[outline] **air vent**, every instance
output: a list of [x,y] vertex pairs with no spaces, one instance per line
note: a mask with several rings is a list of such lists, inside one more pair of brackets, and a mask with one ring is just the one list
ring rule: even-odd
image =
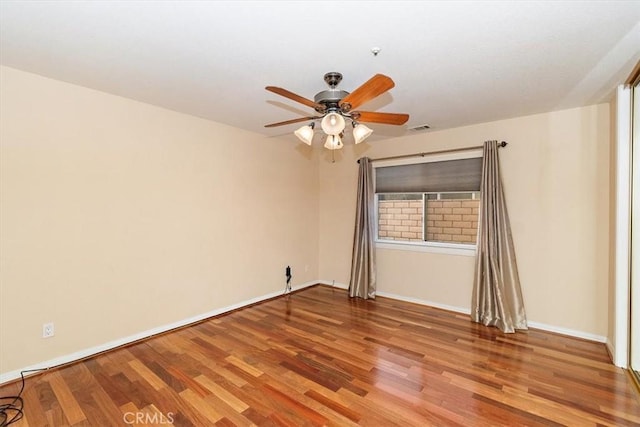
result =
[[425,124],[426,125],[422,125],[414,127],[409,129],[411,131],[422,131],[430,129],[430,126]]

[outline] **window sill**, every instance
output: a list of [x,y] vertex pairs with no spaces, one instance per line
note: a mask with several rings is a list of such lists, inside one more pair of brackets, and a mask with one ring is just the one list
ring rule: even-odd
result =
[[427,243],[415,242],[407,242],[383,240],[376,240],[375,245],[377,249],[383,249],[398,250],[418,252],[434,253],[454,255],[474,257],[476,254],[476,245],[455,244],[432,242]]

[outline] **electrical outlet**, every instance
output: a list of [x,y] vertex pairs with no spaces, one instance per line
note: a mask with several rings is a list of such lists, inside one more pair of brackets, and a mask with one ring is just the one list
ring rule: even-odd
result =
[[43,324],[42,335],[43,338],[47,338],[55,336],[54,335],[54,325],[51,321],[51,323],[47,323]]

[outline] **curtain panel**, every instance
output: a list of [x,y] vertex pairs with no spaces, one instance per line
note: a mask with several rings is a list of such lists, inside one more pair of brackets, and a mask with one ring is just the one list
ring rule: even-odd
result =
[[353,244],[351,270],[349,286],[349,296],[367,299],[374,299],[376,295],[376,270],[375,237],[374,192],[372,166],[369,158],[364,157],[359,160],[359,171],[357,191],[356,214]]
[[487,326],[494,326],[506,333],[527,329],[527,323],[508,213],[500,175],[497,140],[484,142],[481,187],[481,201],[476,261],[472,302],[472,320]]

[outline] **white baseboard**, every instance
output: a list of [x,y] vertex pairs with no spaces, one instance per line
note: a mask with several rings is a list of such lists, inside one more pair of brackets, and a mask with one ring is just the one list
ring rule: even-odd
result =
[[316,283],[333,287],[341,289],[348,289],[348,284],[338,283],[340,282],[335,282],[335,280],[318,280]]
[[583,339],[597,342],[602,343],[606,343],[606,337],[586,332],[550,325],[545,324],[533,321],[528,321],[528,326],[532,328],[560,334]]
[[613,364],[617,366],[622,368],[627,369],[627,366],[623,364],[618,364],[614,355],[616,354],[615,352],[615,348],[612,342],[607,337],[605,344],[610,358]]
[[[132,335],[79,351],[15,370],[0,374],[0,385],[20,378],[23,371],[36,370],[44,370],[70,363],[125,345],[182,327],[250,305],[283,295],[283,291],[277,291],[228,306],[197,315],[189,318]],[[301,289],[318,284],[318,281],[312,281],[292,286],[293,291]],[[36,373],[30,373],[31,376]]]
[[445,310],[459,313],[464,314],[470,314],[470,309],[438,303],[432,301],[424,300],[412,297],[408,297],[386,292],[377,292],[377,295],[406,302],[418,304]]
[[[581,331],[555,326],[533,321],[528,321],[528,326],[532,328],[574,337],[602,343],[607,343],[606,337]],[[377,292],[377,295],[407,302],[419,304],[437,308],[468,315],[471,313],[470,308],[457,307],[411,297],[407,297],[395,294],[384,292]]]

